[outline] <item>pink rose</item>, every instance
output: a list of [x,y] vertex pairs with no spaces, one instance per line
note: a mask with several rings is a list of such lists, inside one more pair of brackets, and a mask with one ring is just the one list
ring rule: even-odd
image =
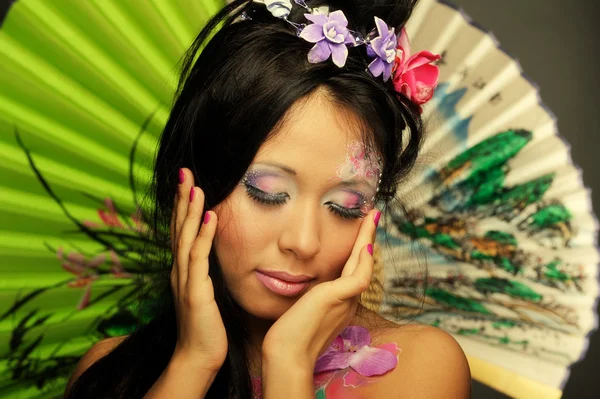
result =
[[441,56],[427,51],[422,51],[411,56],[410,53],[410,46],[406,32],[403,27],[396,48],[396,56],[393,69],[393,83],[396,91],[405,95],[413,102],[418,105],[424,104],[432,98],[439,76],[439,68],[431,63],[441,58]]

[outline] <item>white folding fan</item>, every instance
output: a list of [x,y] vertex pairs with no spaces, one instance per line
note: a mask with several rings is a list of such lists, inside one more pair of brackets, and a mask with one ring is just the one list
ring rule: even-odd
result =
[[[429,131],[413,178],[398,191],[409,212],[386,219],[380,230],[380,238],[388,237],[392,246],[380,246],[380,278],[390,295],[373,305],[392,319],[399,308],[403,311],[420,307],[418,285],[427,278],[426,299],[417,321],[435,325],[453,334],[468,355],[473,377],[513,397],[560,397],[571,366],[586,353],[589,332],[597,327],[595,308],[598,290],[597,220],[592,211],[589,191],[582,183],[581,172],[571,161],[568,146],[558,134],[555,116],[541,103],[538,88],[527,79],[517,61],[503,51],[494,37],[477,26],[460,10],[445,2],[421,0],[406,26],[414,50],[426,49],[441,54],[439,84],[433,100],[423,108]],[[429,275],[424,274],[424,262]]]

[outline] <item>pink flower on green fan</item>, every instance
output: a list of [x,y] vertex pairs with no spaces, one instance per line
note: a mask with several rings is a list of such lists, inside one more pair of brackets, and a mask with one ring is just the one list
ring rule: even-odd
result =
[[[58,259],[62,262],[62,268],[76,276],[75,280],[67,282],[67,286],[71,288],[85,288],[84,293],[76,308],[80,310],[88,306],[91,296],[91,289],[94,282],[101,277],[98,271],[98,267],[106,261],[106,254],[99,254],[91,259],[87,259],[83,254],[75,252],[70,252],[66,256],[61,246],[59,247],[56,254]],[[125,271],[117,255],[114,250],[109,250],[110,260],[113,265],[111,268],[111,274],[116,278],[132,278],[133,275]]]
[[71,288],[84,288],[85,290],[81,299],[76,308],[80,310],[88,306],[91,295],[91,290],[93,282],[99,278],[99,274],[96,270],[101,264],[105,262],[106,258],[105,254],[100,254],[89,261],[84,255],[76,252],[71,252],[65,256],[62,247],[59,247],[57,251],[57,258],[62,262],[62,268],[78,277],[74,281],[67,282],[67,286]]
[[[104,199],[104,203],[107,209],[98,209],[97,212],[100,219],[101,219],[105,226],[111,227],[124,228],[123,224],[121,222],[118,217],[118,214],[111,198],[108,197]],[[93,228],[98,228],[101,226],[94,222],[87,220],[83,221],[83,223],[86,227]]]
[[115,278],[131,278],[134,276],[133,275],[125,271],[123,266],[115,251],[111,249],[109,252],[111,261],[114,264],[111,268],[111,272]]
[[98,213],[103,222],[108,226],[123,228],[122,224],[118,218],[118,214],[111,199],[107,197],[104,201],[107,208],[108,208],[108,213],[104,210],[98,209]]
[[[130,215],[129,219],[133,223],[133,227],[130,226],[131,222],[126,226],[120,221],[118,213],[111,198],[107,197],[104,200],[105,207],[108,209],[97,209],[97,214],[102,221],[104,226],[139,232],[144,234],[149,233],[150,230],[146,224],[142,220],[142,212],[140,208],[137,208],[135,212]],[[90,220],[84,220],[82,224],[89,228],[99,228],[103,226]]]
[[394,62],[393,75],[393,83],[396,91],[403,94],[418,105],[424,104],[432,98],[439,76],[439,67],[430,64],[442,57],[427,51],[422,51],[411,56],[410,53],[410,44],[405,30],[403,27],[396,48],[396,57]]
[[316,363],[315,373],[326,371],[351,368],[362,376],[370,376],[381,375],[395,368],[397,364],[397,357],[393,354],[386,350],[370,346],[371,340],[370,333],[366,328],[359,326],[349,326],[338,336],[330,346],[319,358]]
[[63,262],[62,267],[71,273],[79,277],[87,277],[97,275],[97,271],[98,266],[105,262],[106,258],[105,254],[100,254],[90,260],[86,259],[84,255],[75,252],[71,252],[65,256],[61,246],[57,251],[57,258]]
[[348,54],[348,49],[346,44],[355,44],[355,40],[350,32],[347,28],[348,22],[343,12],[338,9],[328,15],[322,14],[304,14],[305,17],[313,23],[305,27],[300,34],[300,37],[307,41],[315,44],[308,53],[308,59],[310,63],[318,63],[326,60],[331,56],[335,65],[341,68],[345,65]]

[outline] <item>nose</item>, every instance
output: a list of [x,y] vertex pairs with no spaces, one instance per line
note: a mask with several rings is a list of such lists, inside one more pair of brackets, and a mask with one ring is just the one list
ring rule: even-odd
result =
[[319,213],[316,206],[309,204],[305,204],[290,209],[290,215],[285,222],[285,226],[279,240],[279,246],[283,252],[293,252],[297,258],[302,260],[309,259],[317,254],[320,250],[319,228],[320,224],[318,219]]

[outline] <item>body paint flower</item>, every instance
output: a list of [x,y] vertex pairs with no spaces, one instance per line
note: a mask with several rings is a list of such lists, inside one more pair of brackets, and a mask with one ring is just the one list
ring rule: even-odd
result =
[[328,15],[322,14],[304,14],[305,17],[313,23],[305,27],[300,34],[300,37],[307,41],[315,44],[309,52],[308,59],[310,63],[318,63],[326,60],[331,56],[333,61],[336,66],[341,67],[345,65],[348,54],[348,49],[346,44],[355,44],[355,40],[347,28],[348,21],[342,11],[338,10]]
[[[360,374],[352,368],[329,369],[325,370],[319,363],[323,359],[326,354],[343,348],[333,343],[328,349],[317,361],[313,376],[313,383],[315,390],[316,398],[336,398],[355,399],[364,398],[362,391],[347,388],[356,388],[373,383],[377,381],[377,375],[367,376]],[[397,359],[398,355],[403,352],[394,342],[377,345],[369,348],[381,351],[376,357],[381,360],[388,358],[389,370],[394,368],[397,361],[393,362],[391,358]],[[368,345],[370,342],[370,336],[367,330],[362,327],[356,326],[352,326],[347,328],[338,338],[343,340],[342,335],[355,342],[362,341]],[[262,382],[260,377],[252,375],[253,399],[258,399],[262,398]],[[351,337],[362,334],[363,338],[357,339]],[[382,355],[381,352],[387,352],[387,355]]]
[[396,367],[397,363],[397,358],[393,354],[386,350],[369,346],[371,339],[369,331],[366,328],[358,326],[349,326],[338,336],[327,350],[319,358],[316,363],[315,372],[343,369],[350,367],[360,375],[367,376],[381,375]]
[[339,165],[337,171],[337,178],[344,180],[350,180],[356,177],[363,178],[373,183],[376,189],[381,172],[381,160],[372,153],[368,153],[365,145],[359,141],[355,141],[348,144],[348,146],[344,163]]
[[390,29],[384,21],[375,16],[375,20],[378,36],[370,41],[367,47],[367,51],[368,57],[375,58],[368,66],[369,71],[376,77],[383,74],[384,81],[387,81],[391,75],[395,57],[397,40],[394,27]]
[[423,104],[430,100],[433,95],[439,76],[439,68],[435,65],[429,65],[434,61],[439,60],[441,56],[425,50],[411,56],[408,37],[403,27],[398,42],[393,73],[393,83],[396,91],[403,94],[413,102],[419,105]]

